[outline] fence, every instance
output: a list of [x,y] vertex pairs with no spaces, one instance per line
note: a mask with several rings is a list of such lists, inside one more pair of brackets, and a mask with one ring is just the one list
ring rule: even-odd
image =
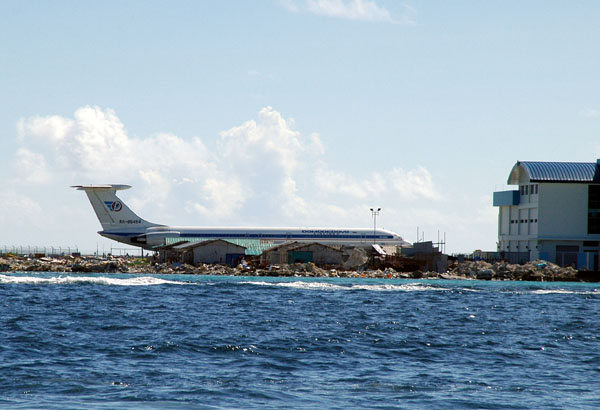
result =
[[26,246],[6,246],[0,247],[0,254],[2,255],[13,254],[22,256],[27,255],[61,256],[69,255],[74,254],[78,254],[79,250],[77,246],[72,247],[68,246],[32,246],[28,245]]
[[[570,266],[579,270],[583,270],[600,271],[600,252],[594,251],[579,252],[569,251],[555,251],[553,252],[540,252],[538,259],[553,263],[562,267]],[[458,255],[458,260],[481,260],[492,263],[500,261],[504,261],[513,264],[524,264],[530,261],[530,252],[479,252],[474,252],[472,256]]]
[[540,252],[540,258],[564,267],[571,266],[579,270],[583,270],[600,271],[600,252],[595,251],[577,252],[566,252],[557,251],[553,252]]
[[[81,252],[77,246],[33,246],[29,245],[21,246],[16,246],[0,246],[0,256],[10,254],[22,256],[27,256],[31,255],[55,257],[73,255],[99,255],[103,254],[102,252],[87,250]],[[132,248],[110,247],[110,254],[117,256],[139,256],[144,251],[139,248]]]
[[472,260],[476,261],[478,260],[485,261],[491,263],[502,261],[512,264],[524,264],[530,261],[530,251],[522,252],[512,252],[502,251],[498,252],[486,251],[477,251],[470,255],[466,256],[462,255],[457,256],[460,263],[461,259],[468,260]]

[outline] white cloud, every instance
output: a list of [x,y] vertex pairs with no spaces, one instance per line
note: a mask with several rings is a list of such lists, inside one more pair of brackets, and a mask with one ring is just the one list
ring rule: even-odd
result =
[[372,0],[306,0],[303,2],[298,2],[291,0],[281,0],[281,4],[288,10],[295,13],[302,12],[306,12],[321,16],[325,16],[350,20],[393,23],[414,24],[416,13],[414,9],[407,5],[403,5],[403,10],[400,16],[393,17],[389,10],[382,6],[377,5],[376,1]]
[[39,116],[20,121],[18,128],[21,141],[27,139],[29,144],[46,146],[53,151],[53,165],[60,168],[72,170],[78,173],[100,174],[110,176],[125,172],[131,168],[136,157],[131,155],[132,147],[123,125],[113,111],[109,109],[103,111],[98,107],[82,107],[75,112],[74,119],[64,118],[56,115],[44,117]]
[[309,151],[313,153],[314,155],[319,156],[320,156],[324,155],[325,151],[325,146],[321,140],[320,135],[317,133],[312,133],[310,137],[310,142]]
[[232,215],[241,208],[245,201],[246,197],[245,190],[242,184],[235,178],[230,179],[222,178],[208,178],[199,188],[205,198],[209,199],[209,203],[213,207],[204,205],[200,202],[190,203],[193,209],[207,218],[211,218],[224,219]]
[[52,178],[47,168],[46,161],[43,155],[31,151],[25,148],[21,148],[16,152],[15,159],[15,170],[21,182],[36,184],[46,183]]
[[392,187],[404,198],[411,199],[416,199],[420,198],[429,199],[439,199],[439,195],[436,191],[434,186],[432,177],[429,171],[423,167],[416,168],[418,169],[407,171],[397,168],[392,170],[389,175],[391,180]]
[[74,121],[70,119],[66,119],[57,115],[53,115],[51,116],[41,117],[39,116],[28,119],[29,120],[22,119],[18,122],[17,127],[20,139],[22,140],[25,135],[33,135],[42,138],[47,138],[52,140],[55,142],[61,141],[70,132],[74,125]]
[[42,208],[38,202],[27,196],[18,193],[13,190],[0,190],[0,202],[2,205],[3,210],[0,214],[0,222],[3,226],[7,226],[5,224],[13,223],[16,221],[23,223],[29,220],[30,221],[32,217],[36,217],[41,213]]
[[[326,161],[326,146],[316,132],[305,136],[294,128],[294,122],[271,107],[262,108],[255,118],[221,132],[214,151],[210,151],[200,138],[183,138],[167,133],[132,138],[113,110],[96,107],[81,107],[71,118],[58,116],[38,116],[21,120],[18,125],[20,148],[13,156],[13,169],[24,176],[21,180],[30,184],[43,182],[47,192],[70,192],[68,185],[102,183],[126,183],[134,186],[134,190],[123,193],[123,197],[140,216],[157,223],[201,225],[342,226],[365,226],[369,224],[369,207],[386,203],[382,221],[394,221],[388,227],[392,229],[414,224],[407,209],[422,208],[421,202],[433,203],[441,199],[429,170],[423,167],[412,169],[390,168],[357,176],[348,174],[346,169],[333,169]],[[20,200],[25,209],[36,209],[34,204],[39,203],[42,208],[37,210],[46,218],[64,222],[79,236],[81,232],[80,215],[74,216],[73,198],[60,200],[65,210],[56,210],[38,191],[22,187]],[[96,223],[92,211],[84,207],[82,213],[90,227]],[[95,238],[95,231],[92,227],[88,233]]]
[[600,109],[596,108],[588,108],[590,109],[583,110],[582,113],[583,116],[591,118],[600,118]]
[[280,2],[284,8],[291,12],[299,12],[300,10],[299,6],[296,4],[294,0],[280,0]]
[[407,171],[397,168],[377,173],[372,173],[369,177],[358,178],[348,175],[342,172],[321,167],[316,174],[316,184],[324,193],[340,195],[345,195],[359,199],[371,198],[376,199],[391,195],[399,200],[408,201],[425,199],[430,200],[440,199],[440,195],[436,191],[431,174],[423,167]]
[[315,175],[315,181],[316,185],[324,195],[343,195],[358,199],[364,199],[373,195],[373,188],[371,179],[358,180],[348,175],[341,171],[333,170],[321,166]]
[[389,11],[382,7],[379,7],[374,1],[364,0],[351,0],[347,2],[343,0],[307,0],[307,6],[308,10],[313,13],[319,15],[342,18],[353,20],[380,21],[392,21]]
[[286,121],[279,112],[275,111],[272,107],[267,107],[260,110],[258,121],[251,120],[238,127],[222,132],[220,146],[223,155],[234,168],[261,167],[266,167],[284,172],[286,176],[292,173],[297,165],[298,154],[305,149],[300,140],[300,133],[291,128],[291,120]]

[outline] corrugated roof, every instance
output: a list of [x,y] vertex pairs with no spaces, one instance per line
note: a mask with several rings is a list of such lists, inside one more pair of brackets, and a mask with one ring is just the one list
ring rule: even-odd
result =
[[518,184],[523,172],[527,173],[528,179],[532,182],[600,182],[600,171],[597,163],[559,162],[546,162],[518,161],[512,169],[508,179],[508,184]]

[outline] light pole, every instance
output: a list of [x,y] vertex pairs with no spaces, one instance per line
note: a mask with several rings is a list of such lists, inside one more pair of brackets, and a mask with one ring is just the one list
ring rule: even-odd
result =
[[378,209],[372,208],[369,209],[371,210],[374,222],[373,235],[373,243],[377,242],[376,241],[376,219],[380,212],[381,208],[376,208]]

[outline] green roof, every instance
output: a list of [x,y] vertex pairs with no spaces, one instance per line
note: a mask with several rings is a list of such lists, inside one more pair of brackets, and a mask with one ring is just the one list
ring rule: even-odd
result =
[[[219,239],[245,248],[245,254],[249,256],[256,256],[261,255],[265,251],[277,245],[271,242],[265,242],[258,239]],[[187,238],[184,240],[191,242],[199,242],[214,241],[216,238],[203,238],[200,237],[196,238]],[[181,242],[181,238],[165,238],[165,242],[164,245],[170,245],[176,243]]]

